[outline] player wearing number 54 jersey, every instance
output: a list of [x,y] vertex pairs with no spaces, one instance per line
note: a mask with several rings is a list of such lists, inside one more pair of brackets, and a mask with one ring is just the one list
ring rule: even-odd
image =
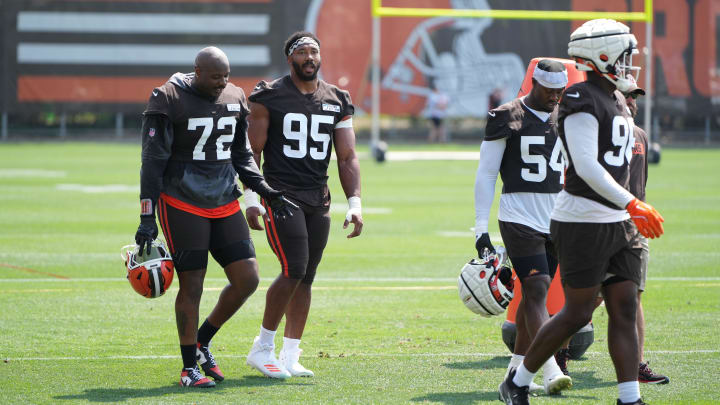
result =
[[[197,362],[206,374],[221,382],[224,377],[209,350],[210,341],[219,328],[233,315],[258,286],[258,272],[254,249],[246,221],[241,212],[237,199],[241,194],[236,183],[236,174],[247,185],[269,200],[279,218],[291,214],[282,193],[268,186],[255,163],[247,141],[247,118],[249,111],[243,90],[227,82],[230,71],[228,59],[219,48],[210,47],[199,51],[195,61],[195,72],[190,74],[175,73],[164,85],[153,90],[143,117],[141,188],[141,222],[135,237],[141,251],[151,248],[151,241],[157,237],[156,212],[159,218],[179,278],[179,288],[175,305],[176,318],[183,364],[180,386],[207,387],[215,384],[200,373]],[[198,315],[209,251],[223,268],[230,283],[222,291],[216,306],[198,331]]]
[[565,340],[591,320],[598,292],[602,292],[608,317],[608,345],[618,381],[619,404],[641,404],[638,380],[638,343],[635,319],[640,268],[640,247],[637,231],[648,237],[659,237],[663,233],[661,216],[650,206],[637,199],[628,191],[629,167],[633,144],[633,127],[623,99],[616,90],[627,91],[631,84],[625,75],[636,68],[632,66],[632,56],[636,51],[637,42],[627,26],[614,20],[600,19],[586,22],[571,34],[568,52],[575,60],[578,69],[587,71],[587,80],[567,88],[559,105],[559,132],[568,156],[568,167],[564,189],[558,196],[551,217],[550,230],[558,255],[565,296],[565,306],[541,327],[531,344],[523,362],[500,386],[500,396],[509,404],[528,404],[527,389],[535,373],[544,362],[553,355]]
[[[347,238],[360,235],[363,224],[360,208],[360,176],[358,159],[355,152],[355,136],[352,126],[353,105],[347,92],[318,79],[317,74],[321,66],[320,41],[311,32],[296,32],[285,42],[284,51],[291,74],[270,82],[260,82],[250,95],[251,107],[249,138],[256,161],[263,159],[263,173],[271,186],[285,190],[289,199],[301,207],[302,211],[280,224],[264,212],[274,210],[263,197],[262,206],[251,192],[246,194],[247,216],[251,229],[263,230],[257,218],[264,213],[266,237],[280,263],[281,273],[267,290],[265,311],[259,335],[254,342],[247,359],[249,365],[270,377],[313,376],[312,372],[299,364],[300,352],[299,346],[310,308],[312,283],[329,235],[330,223],[330,195],[327,184],[327,172],[333,147],[336,152],[340,183],[348,199],[349,207],[344,224],[346,228],[352,221],[354,229]],[[277,328],[284,315],[286,319],[283,343],[279,361],[275,356],[274,339]]]
[[[563,63],[547,59],[539,60],[533,72],[532,89],[528,95],[511,101],[489,112],[484,140],[481,147],[475,187],[476,229],[476,247],[481,258],[485,249],[494,251],[488,232],[488,219],[494,195],[498,171],[502,178],[503,185],[498,214],[499,227],[503,241],[522,287],[522,299],[516,315],[516,340],[508,370],[518,366],[523,358],[532,338],[540,327],[549,317],[545,304],[547,293],[557,265],[549,230],[550,214],[556,198],[562,187],[564,164],[560,141],[557,135],[557,103],[568,81],[567,72]],[[544,366],[544,388],[547,393],[555,394],[571,386],[571,378],[563,374],[552,357]],[[533,390],[542,388],[533,385]]]

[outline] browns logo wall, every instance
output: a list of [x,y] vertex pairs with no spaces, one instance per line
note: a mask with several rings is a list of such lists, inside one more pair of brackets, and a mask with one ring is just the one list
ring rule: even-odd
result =
[[[231,60],[231,81],[248,91],[262,78],[278,77],[288,71],[281,44],[292,31],[306,28],[316,32],[322,41],[323,78],[349,90],[358,107],[369,111],[370,87],[371,20],[370,1],[351,0],[65,0],[0,0],[2,19],[2,111],[141,111],[152,88],[161,84],[176,71],[190,72],[195,53],[204,46],[215,45],[225,50]],[[490,94],[501,92],[504,101],[516,95],[528,61],[537,56],[566,57],[568,34],[582,22],[430,18],[388,18],[382,20],[382,113],[397,115],[420,115],[432,86],[452,95],[451,116],[484,116]],[[654,111],[659,114],[693,114],[706,117],[719,112],[720,94],[718,18],[720,14],[720,0],[654,0],[655,18],[653,45],[654,64]],[[458,3],[447,0],[382,0],[385,6],[449,8],[453,7],[621,11],[642,11],[645,0],[466,0]],[[641,45],[646,44],[644,23],[630,23]],[[640,86],[646,86],[641,73]]]

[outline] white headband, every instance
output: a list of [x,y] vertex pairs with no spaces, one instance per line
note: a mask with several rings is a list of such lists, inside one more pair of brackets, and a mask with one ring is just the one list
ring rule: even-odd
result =
[[568,79],[567,69],[559,72],[549,72],[539,68],[536,64],[533,74],[533,77],[538,83],[544,87],[549,88],[563,88],[567,85]]
[[290,56],[294,51],[296,49],[301,46],[308,45],[314,45],[319,51],[319,44],[313,38],[309,37],[305,36],[307,37],[302,37],[296,40],[290,47],[288,51],[288,56]]

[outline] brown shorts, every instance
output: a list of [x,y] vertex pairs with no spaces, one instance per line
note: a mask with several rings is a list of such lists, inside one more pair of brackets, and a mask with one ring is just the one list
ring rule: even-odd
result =
[[262,203],[268,212],[271,222],[265,221],[266,236],[271,247],[280,262],[282,274],[285,278],[300,279],[306,284],[312,284],[325,247],[327,243],[330,228],[329,195],[327,200],[327,205],[309,205],[303,201],[315,199],[315,196],[300,196],[305,198],[299,199],[294,196],[302,191],[287,192],[285,197],[298,205],[301,209],[293,211],[293,216],[282,220],[275,220],[272,216],[272,211],[268,204],[263,199]]
[[197,215],[171,206],[160,198],[158,206],[158,218],[169,249],[170,249],[177,272],[207,268],[208,250],[222,267],[235,261],[247,259],[256,257],[254,247],[251,239],[247,222],[241,211],[222,218],[209,218]]
[[552,220],[550,228],[552,237],[559,260],[562,282],[573,288],[585,288],[601,285],[606,278],[608,273],[640,284],[641,247],[637,229],[630,219],[621,222],[607,223],[571,223]]
[[502,221],[498,221],[500,231],[504,244],[517,275],[522,280],[528,276],[538,274],[546,274],[553,278],[557,268],[557,260],[555,254],[554,247],[550,234],[543,233],[523,224]]

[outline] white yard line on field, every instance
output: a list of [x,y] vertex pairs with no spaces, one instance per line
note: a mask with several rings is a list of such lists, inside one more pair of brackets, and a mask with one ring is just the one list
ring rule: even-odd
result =
[[37,178],[57,178],[66,177],[67,173],[64,171],[51,170],[37,169],[0,169],[0,178],[17,178],[21,177],[26,178],[32,177]]
[[101,194],[112,193],[122,193],[139,192],[139,185],[113,184],[88,185],[80,184],[56,184],[56,190],[63,191],[76,191],[84,193],[96,194],[103,193]]
[[[493,357],[499,356],[502,357],[510,357],[510,352],[482,353],[453,352],[437,353],[357,353],[349,352],[349,353],[338,352],[338,354],[330,354],[331,358],[339,358],[341,353],[343,354],[343,358],[356,357],[390,358],[403,357]],[[142,360],[179,359],[179,355],[120,355],[116,356],[69,356],[47,357],[9,357],[2,359],[6,362],[21,361],[58,361],[62,360],[77,361],[104,360]],[[646,354],[673,355],[714,354],[720,353],[720,350],[714,349],[699,349],[697,350],[673,350],[675,351],[663,350],[645,351]],[[239,354],[223,354],[217,357],[245,359],[248,356]],[[599,352],[591,351],[583,353],[586,356],[607,356],[607,351]],[[308,354],[301,356],[306,358],[319,357],[315,354]]]

